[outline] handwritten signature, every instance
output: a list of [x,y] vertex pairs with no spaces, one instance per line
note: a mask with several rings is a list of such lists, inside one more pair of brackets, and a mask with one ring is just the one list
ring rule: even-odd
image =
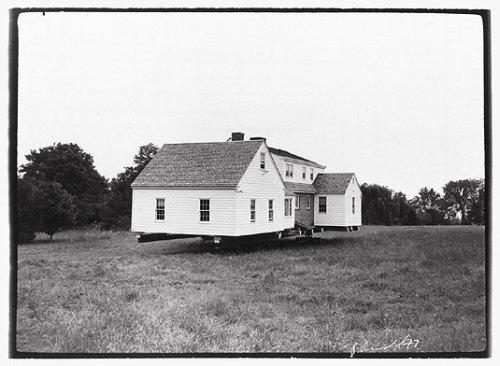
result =
[[350,353],[350,357],[353,357],[355,353],[370,352],[384,351],[391,350],[400,350],[402,346],[403,348],[405,345],[408,350],[411,347],[416,348],[421,341],[416,339],[415,340],[410,337],[410,335],[406,335],[401,341],[395,340],[388,345],[379,347],[368,347],[368,341],[366,341],[361,346],[357,341],[353,345]]

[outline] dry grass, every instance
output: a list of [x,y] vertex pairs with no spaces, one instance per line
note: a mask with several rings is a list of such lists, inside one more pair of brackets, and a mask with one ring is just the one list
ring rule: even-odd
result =
[[[75,231],[56,234],[53,244],[42,240],[35,244],[19,246],[17,333],[17,351],[43,352],[351,352],[354,346],[356,351],[405,352],[482,351],[485,347],[485,243],[483,227],[386,228],[382,227],[363,227],[359,233],[318,233],[324,240],[314,244],[299,244],[288,240],[267,249],[207,251],[203,242],[191,239],[138,244],[130,233]],[[408,348],[405,337],[415,340]]]

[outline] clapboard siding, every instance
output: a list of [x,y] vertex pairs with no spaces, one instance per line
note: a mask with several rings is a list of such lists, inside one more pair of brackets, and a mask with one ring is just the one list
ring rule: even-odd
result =
[[[346,191],[345,196],[345,226],[359,226],[362,224],[361,219],[361,208],[362,194],[359,186],[357,182],[355,177],[353,177]],[[355,214],[352,213],[352,200],[353,196],[355,199]]]
[[[236,198],[236,235],[249,235],[261,233],[282,231],[285,227],[284,210],[285,186],[278,172],[266,145],[263,143],[259,150],[247,169],[241,180],[237,189]],[[256,215],[255,222],[251,222],[250,211],[250,200],[256,199]],[[274,217],[273,221],[269,221],[269,214],[268,205],[271,198],[273,202]],[[265,152],[265,169],[260,169],[260,154]]]
[[284,161],[283,157],[273,154],[271,154],[272,157],[275,162],[277,168],[280,174],[283,179],[285,178],[285,168]]
[[[285,158],[278,155],[272,154],[277,166],[280,173],[284,181],[289,182],[309,184],[312,184],[318,173],[324,173],[324,169],[309,165],[305,164],[301,164],[285,160]],[[293,164],[293,177],[286,177],[286,164]],[[302,179],[302,171],[303,167],[306,167],[306,179]],[[313,180],[310,179],[310,169],[312,168],[314,169]]]
[[[236,193],[234,189],[214,190],[141,188],[133,188],[132,231],[154,233],[174,233],[200,235],[235,235],[235,207]],[[210,199],[210,222],[200,222],[199,205],[199,199]],[[165,221],[157,221],[155,216],[156,204],[156,198],[165,198]]]
[[[315,210],[315,217],[314,222],[316,226],[345,226],[345,217],[344,213],[345,207],[345,199],[344,195],[322,195],[320,194],[315,196],[314,202]],[[323,197],[321,196],[326,196],[327,208],[327,213],[319,213],[319,197]]]

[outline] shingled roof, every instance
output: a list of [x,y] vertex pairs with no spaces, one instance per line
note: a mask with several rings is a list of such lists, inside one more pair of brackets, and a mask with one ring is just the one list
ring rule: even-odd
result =
[[265,142],[261,141],[236,141],[204,143],[165,144],[131,185],[135,187],[236,187],[260,147]]
[[322,173],[317,175],[316,179],[314,180],[313,184],[316,189],[318,194],[344,194],[346,191],[351,180],[355,173]]
[[305,161],[306,162],[317,166],[318,167],[324,168],[325,167],[315,162],[291,153],[285,150],[275,148],[271,147],[267,147],[272,154],[280,156],[287,158]]

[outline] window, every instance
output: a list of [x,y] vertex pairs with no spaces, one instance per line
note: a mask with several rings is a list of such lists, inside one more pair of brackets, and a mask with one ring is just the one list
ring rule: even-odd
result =
[[307,198],[308,198],[307,203],[307,208],[308,210],[311,209],[311,195],[308,195]]
[[265,169],[265,153],[261,153],[260,156],[260,167],[261,169]]
[[288,164],[287,162],[286,167],[286,171],[285,173],[286,177],[293,177],[293,164]]
[[285,198],[285,216],[291,216],[292,214],[292,199],[290,198]]
[[300,209],[300,196],[298,195],[296,195],[295,202],[295,209]]
[[208,199],[200,199],[200,221],[203,222],[209,222],[210,220],[210,200]]
[[163,199],[156,199],[156,220],[163,221],[165,218],[165,199],[161,198]]
[[319,213],[326,213],[327,211],[327,204],[326,197],[322,196],[324,197],[319,197]]
[[270,198],[268,205],[269,213],[269,220],[270,222],[273,221],[274,217],[273,202],[272,198],[271,200]]
[[314,178],[314,169],[312,168],[310,168],[310,180],[312,181]]
[[251,222],[255,222],[256,218],[256,201],[255,199],[251,199],[250,202],[250,220]]
[[305,181],[306,177],[306,167],[303,167],[302,170],[302,177]]
[[355,197],[352,197],[352,214],[355,214]]

